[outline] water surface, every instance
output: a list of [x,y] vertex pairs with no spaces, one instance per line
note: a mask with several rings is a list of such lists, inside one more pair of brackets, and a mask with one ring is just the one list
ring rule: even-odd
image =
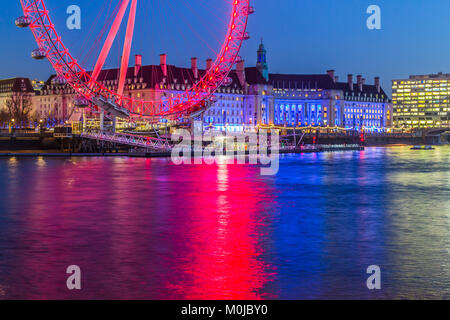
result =
[[[166,159],[92,158],[53,159],[35,158],[0,159],[0,299],[79,299],[305,299],[360,298],[364,299],[403,298],[450,298],[450,147],[440,147],[433,151],[412,151],[405,147],[369,148],[363,152],[328,153],[282,156],[279,175],[271,177],[261,176],[259,167],[249,165],[177,166]],[[82,268],[82,291],[73,292],[66,289],[66,267],[75,264]],[[374,292],[366,289],[366,267],[378,264],[382,270],[382,290]]]

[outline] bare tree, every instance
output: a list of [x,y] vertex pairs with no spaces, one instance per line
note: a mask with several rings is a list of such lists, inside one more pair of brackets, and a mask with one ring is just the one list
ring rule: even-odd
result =
[[39,114],[38,111],[34,110],[34,111],[30,113],[29,117],[31,122],[36,123],[38,123],[40,119],[41,119]]
[[14,119],[16,123],[20,123],[28,121],[32,110],[32,103],[30,95],[18,92],[19,93],[14,93],[10,95],[10,96],[6,101],[5,105],[10,119]]

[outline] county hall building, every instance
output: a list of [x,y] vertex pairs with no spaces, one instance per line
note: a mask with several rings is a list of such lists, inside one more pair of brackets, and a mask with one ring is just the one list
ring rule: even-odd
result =
[[[380,85],[380,78],[375,78],[373,84],[367,84],[363,77],[348,75],[346,82],[340,82],[332,69],[324,74],[307,75],[299,74],[270,74],[266,50],[261,42],[257,55],[257,64],[253,67],[246,67],[243,60],[237,62],[236,67],[230,74],[226,82],[217,90],[216,99],[210,108],[203,113],[204,130],[237,131],[247,131],[259,126],[282,126],[287,128],[302,127],[325,127],[362,128],[369,130],[379,130],[392,125],[392,112],[389,98]],[[212,60],[208,59],[201,70],[197,58],[192,58],[190,68],[180,67],[168,64],[168,58],[164,53],[160,58],[160,64],[144,66],[140,55],[136,55],[134,66],[128,69],[124,93],[130,97],[146,100],[157,99],[163,95],[173,95],[192,87],[205,73],[212,64]],[[76,94],[69,85],[61,81],[55,76],[51,76],[45,84],[37,92],[33,99],[34,111],[39,117],[56,119],[61,122],[68,121],[79,121],[81,113],[74,104]],[[102,70],[98,80],[110,90],[115,90],[118,84],[118,69]]]
[[277,126],[294,127],[303,127],[307,126],[320,127],[363,128],[367,130],[378,130],[392,126],[392,110],[389,98],[385,91],[381,88],[379,77],[374,78],[374,84],[367,84],[365,79],[360,74],[355,78],[349,73],[346,82],[340,82],[333,69],[324,74],[307,75],[299,74],[269,74],[268,69],[266,54],[263,44],[261,44],[258,53],[258,68],[264,76],[271,88],[273,100],[273,110],[269,110],[266,118],[261,119],[263,124],[273,124]]

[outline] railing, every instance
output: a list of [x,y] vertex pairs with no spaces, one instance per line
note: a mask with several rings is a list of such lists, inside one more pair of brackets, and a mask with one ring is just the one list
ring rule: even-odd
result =
[[325,150],[330,151],[337,150],[335,151],[344,150],[358,149],[362,147],[361,146],[357,144],[337,144],[335,145],[329,144],[323,145],[325,144],[306,144],[304,145],[298,146],[288,145],[280,147],[280,151],[320,151]]
[[101,141],[105,141],[119,144],[126,145],[132,147],[140,148],[155,151],[166,152],[171,150],[171,147],[167,140],[154,138],[121,133],[114,133],[104,132],[93,130],[87,130],[79,135],[84,138]]
[[415,133],[411,132],[411,133],[406,132],[400,133],[402,132],[389,133],[385,133],[373,132],[367,133],[366,131],[365,136],[367,138],[407,138],[417,136],[417,133]]
[[450,125],[445,125],[442,127],[428,128],[424,130],[423,134],[428,135],[437,135],[443,133],[447,131],[450,131]]

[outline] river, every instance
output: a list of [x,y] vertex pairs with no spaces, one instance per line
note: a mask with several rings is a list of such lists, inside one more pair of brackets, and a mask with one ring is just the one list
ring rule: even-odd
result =
[[[450,298],[450,147],[438,147],[432,151],[413,151],[406,147],[368,148],[362,152],[281,155],[279,173],[274,176],[261,176],[259,167],[248,165],[175,165],[168,159],[104,158],[0,158],[0,299],[352,299],[377,299]],[[69,291],[66,286],[66,267],[77,264],[82,270],[82,290]],[[367,266],[376,265],[381,269],[381,290],[367,290]]]

